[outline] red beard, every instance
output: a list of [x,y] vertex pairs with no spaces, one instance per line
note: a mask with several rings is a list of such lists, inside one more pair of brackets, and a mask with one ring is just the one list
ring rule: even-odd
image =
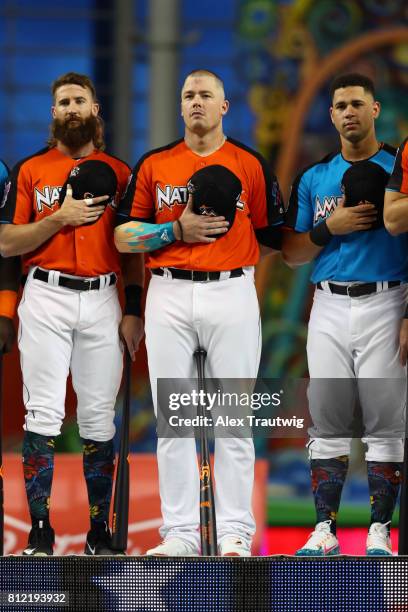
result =
[[70,149],[75,150],[80,148],[90,142],[95,142],[98,128],[98,119],[93,115],[91,115],[85,119],[71,116],[64,120],[54,119],[51,125],[51,133],[52,137],[60,142]]

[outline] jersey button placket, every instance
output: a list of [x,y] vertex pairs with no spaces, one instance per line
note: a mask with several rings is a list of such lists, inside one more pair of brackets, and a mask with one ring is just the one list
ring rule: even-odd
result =
[[81,275],[84,275],[84,271],[87,264],[85,254],[86,245],[85,236],[81,233],[81,229],[79,227],[75,233],[75,245],[76,247],[78,264],[81,266],[82,270]]

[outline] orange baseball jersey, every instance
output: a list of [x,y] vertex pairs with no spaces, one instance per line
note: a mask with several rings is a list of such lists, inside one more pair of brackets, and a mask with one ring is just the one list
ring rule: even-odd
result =
[[406,138],[399,148],[395,160],[394,167],[387,186],[387,189],[400,192],[401,193],[408,194],[408,138]]
[[96,149],[91,155],[78,159],[73,159],[65,155],[56,148],[47,147],[18,163],[12,171],[3,206],[0,210],[0,223],[26,224],[38,221],[56,211],[59,205],[59,193],[73,167],[86,160],[94,159],[108,163],[116,173],[118,182],[118,192],[113,205],[108,205],[98,221],[92,224],[75,227],[67,226],[63,228],[34,251],[23,256],[24,267],[37,266],[47,269],[53,269],[74,275],[91,277],[112,272],[119,272],[119,256],[114,245],[113,235],[116,213],[116,203],[125,190],[130,172],[129,166],[122,161]]
[[179,241],[147,254],[147,264],[149,268],[172,267],[192,270],[215,271],[231,270],[238,267],[255,265],[259,258],[258,238],[262,244],[268,244],[268,233],[276,232],[276,226],[282,224],[283,210],[282,198],[276,177],[271,174],[267,163],[261,155],[237,141],[228,138],[221,148],[209,155],[204,157],[198,155],[188,148],[183,139],[149,152],[140,159],[133,171],[128,189],[119,206],[117,223],[124,223],[130,220],[147,221],[160,224],[175,220],[182,214],[188,199],[187,183],[192,175],[203,167],[216,164],[225,166],[239,177],[243,188],[237,206],[235,220],[229,232],[210,244],[189,244]]

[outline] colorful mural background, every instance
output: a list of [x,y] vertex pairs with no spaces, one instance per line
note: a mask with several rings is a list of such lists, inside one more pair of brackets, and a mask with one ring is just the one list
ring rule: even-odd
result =
[[[181,2],[180,83],[188,70],[203,66],[218,72],[224,79],[231,107],[226,123],[226,133],[260,150],[270,161],[278,176],[287,198],[292,180],[299,170],[337,147],[337,137],[329,118],[328,84],[337,73],[349,71],[364,72],[375,80],[382,111],[377,125],[379,138],[396,146],[408,133],[408,4],[403,0],[281,0],[208,0],[204,3],[185,0]],[[105,118],[109,124],[110,101],[115,94],[109,81],[110,17],[113,5],[111,0],[71,2],[69,14],[62,3],[41,0],[34,11],[28,1],[20,2],[17,10],[13,2],[5,1],[0,8],[0,69],[4,79],[0,93],[0,156],[11,165],[42,146],[47,133],[49,100],[48,85],[57,75],[68,70],[86,71],[95,77],[102,95]],[[291,271],[276,257],[265,261],[256,272],[263,317],[263,351],[261,374],[266,377],[306,377],[305,341],[311,298],[308,266]],[[257,453],[270,461],[269,523],[278,524],[312,523],[313,519],[306,454],[301,440],[274,440],[266,443],[257,440]],[[148,149],[148,42],[145,37],[148,9],[148,0],[134,1],[135,23],[133,78],[133,127],[129,134],[133,163]],[[154,452],[155,432],[144,350],[134,370],[131,435],[131,448],[137,452]],[[340,518],[351,524],[365,523],[369,514],[361,447],[356,444],[351,473],[344,495],[345,504]],[[7,450],[18,450],[21,440],[22,405],[16,351],[6,365],[7,383],[5,425]],[[73,416],[75,401],[70,391],[67,409],[69,416],[59,446],[62,450],[80,450]],[[75,22],[75,39],[70,35]]]

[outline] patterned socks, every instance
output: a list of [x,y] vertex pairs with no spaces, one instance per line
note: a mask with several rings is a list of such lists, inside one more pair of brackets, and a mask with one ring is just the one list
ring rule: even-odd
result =
[[347,473],[348,467],[348,455],[329,459],[317,459],[311,460],[312,491],[313,491],[317,519],[316,523],[329,520],[331,521],[330,528],[333,534],[336,535],[336,519],[341,497],[342,490]]
[[23,465],[25,485],[31,518],[33,526],[38,526],[39,520],[43,521],[45,526],[49,526],[49,505],[53,475],[54,465],[54,456],[55,438],[25,431],[23,442]]
[[371,509],[371,520],[370,524],[377,523],[387,524],[391,520],[395,507],[402,479],[402,463],[396,462],[384,462],[368,461],[367,466],[368,480]]
[[115,455],[114,450],[113,440],[105,442],[100,442],[89,440],[82,440],[83,448],[83,464],[84,474],[87,486],[90,512],[91,528],[101,528],[105,523],[109,523],[109,514],[112,491]]
[[[330,520],[332,533],[336,535],[336,519],[342,491],[348,468],[348,456],[329,459],[316,459],[311,461],[312,486],[316,509],[317,523]],[[395,507],[402,479],[402,463],[394,462],[385,462],[367,461],[367,467],[371,509],[371,519],[370,524],[377,523],[385,524],[391,521]]]

